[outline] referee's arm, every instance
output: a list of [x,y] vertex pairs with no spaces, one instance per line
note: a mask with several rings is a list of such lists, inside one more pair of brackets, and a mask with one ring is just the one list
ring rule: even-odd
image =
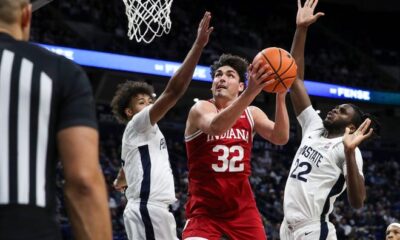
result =
[[76,239],[111,239],[111,232],[109,211],[105,184],[99,163],[99,155],[98,150],[99,138],[98,133],[95,129],[88,127],[73,127],[62,130],[58,134],[59,151],[64,168],[65,180],[66,178],[65,191],[66,201],[69,215]]
[[105,182],[99,163],[99,136],[96,125],[94,104],[90,85],[85,74],[78,67],[69,65],[72,69],[64,72],[67,77],[62,83],[64,85],[62,91],[63,97],[60,115],[58,116],[60,120],[57,137],[59,154],[64,168],[64,174],[66,182],[64,191],[65,191],[67,208],[74,232],[75,239],[94,239],[99,240],[112,238],[111,221],[109,212],[108,201]]

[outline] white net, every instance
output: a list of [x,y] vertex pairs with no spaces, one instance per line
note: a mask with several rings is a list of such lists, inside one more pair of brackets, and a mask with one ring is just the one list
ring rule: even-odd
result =
[[172,0],[123,0],[126,7],[126,14],[128,18],[128,36],[131,41],[134,37],[137,42],[141,42],[150,43],[156,37],[161,37],[164,33],[168,34],[171,28],[170,11],[172,3]]

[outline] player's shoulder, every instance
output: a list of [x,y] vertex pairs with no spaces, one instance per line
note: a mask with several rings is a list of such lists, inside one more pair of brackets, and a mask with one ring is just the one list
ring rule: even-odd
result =
[[252,115],[256,114],[263,113],[263,112],[260,108],[256,106],[251,105],[247,107],[247,111],[248,109]]
[[310,105],[304,109],[297,115],[297,119],[300,121],[305,120],[317,120],[322,122],[322,120],[320,116],[317,111],[316,111],[312,105]]
[[215,108],[215,102],[214,104],[213,100],[201,100],[197,101],[194,105],[195,106],[214,106]]
[[209,111],[216,112],[217,110],[217,108],[213,102],[208,100],[199,100],[192,106],[191,111],[200,113],[211,112]]
[[[343,138],[341,137],[336,139],[335,140],[334,144],[334,148],[336,148],[338,152],[339,152],[344,155],[344,149]],[[359,147],[356,147],[355,150],[356,155],[361,155],[362,153]]]
[[252,122],[253,121],[255,125],[256,123],[262,121],[260,122],[270,121],[270,120],[268,116],[263,110],[256,106],[251,105],[246,108],[245,113],[249,115],[248,116]]
[[140,111],[133,116],[129,121],[126,126],[125,131],[128,131],[133,133],[142,134],[147,134],[150,129],[152,133],[153,132],[158,129],[158,125],[156,124],[152,125],[150,121],[150,110],[154,105],[151,104]]
[[[344,151],[343,137],[339,137],[331,140],[331,148],[333,151],[331,152],[337,155],[340,155],[344,157],[345,154]],[[356,146],[355,151],[356,155],[361,155],[361,151],[358,146],[357,148]]]
[[139,121],[144,118],[149,118],[150,113],[150,109],[155,105],[151,104],[145,107],[134,115],[129,121],[127,125],[127,127],[131,127],[131,126],[136,124]]
[[122,144],[122,149],[123,149],[129,146],[136,146],[134,141],[131,141],[131,139],[133,139],[137,136],[138,132],[137,133],[137,128],[134,124],[134,122],[130,121],[126,126],[124,132],[123,131]]
[[257,111],[262,111],[259,107],[252,105],[251,105],[246,108],[252,112]]

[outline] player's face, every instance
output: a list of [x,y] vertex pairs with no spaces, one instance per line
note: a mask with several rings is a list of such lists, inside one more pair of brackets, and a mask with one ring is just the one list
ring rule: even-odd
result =
[[139,112],[147,106],[153,103],[153,98],[150,96],[146,94],[137,94],[136,96],[132,97],[130,105],[130,107],[126,109],[126,113],[129,117],[133,117],[135,114]]
[[389,226],[386,231],[386,240],[400,240],[400,228],[396,226],[392,226],[394,225],[390,226]]
[[239,74],[238,74],[236,70],[229,66],[223,66],[216,70],[214,77],[211,89],[214,97],[224,97],[232,99],[238,96],[240,92],[244,90],[244,85],[240,80]]
[[352,119],[355,113],[354,109],[349,105],[347,104],[343,104],[337,106],[329,112],[323,122],[324,125],[328,130],[333,129],[341,129],[343,130],[352,123]]

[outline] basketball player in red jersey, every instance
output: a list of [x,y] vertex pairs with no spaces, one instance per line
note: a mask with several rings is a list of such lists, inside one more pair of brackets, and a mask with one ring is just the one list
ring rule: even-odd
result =
[[254,99],[270,81],[265,81],[273,72],[258,62],[250,66],[248,75],[249,79],[247,88],[245,88],[245,81],[248,65],[247,61],[237,56],[223,54],[211,67],[213,99],[206,101],[199,101],[190,110],[186,125],[185,138],[188,157],[189,177],[189,194],[186,209],[187,220],[183,235],[183,240],[219,240],[223,235],[231,240],[256,239],[266,239],[266,235],[248,178],[251,172],[250,163],[253,135],[257,133],[267,140],[275,144],[282,145],[287,143],[289,136],[289,123],[285,100],[286,92],[277,94],[276,101],[276,122],[271,121],[258,107],[249,106]]

